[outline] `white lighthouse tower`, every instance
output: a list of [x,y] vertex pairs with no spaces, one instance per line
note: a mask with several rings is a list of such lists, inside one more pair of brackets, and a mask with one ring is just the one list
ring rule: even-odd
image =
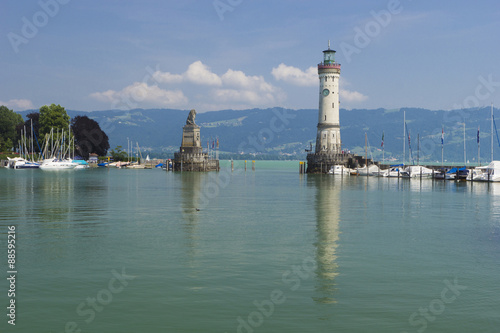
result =
[[323,62],[318,64],[319,88],[319,114],[317,128],[317,133],[315,153],[336,154],[341,153],[341,142],[339,116],[339,82],[341,65],[335,62],[335,55],[336,51],[330,49],[330,40],[328,43],[328,49],[324,51]]

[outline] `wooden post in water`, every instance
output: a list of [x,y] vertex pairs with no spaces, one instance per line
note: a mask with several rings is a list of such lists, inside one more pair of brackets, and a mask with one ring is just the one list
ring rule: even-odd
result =
[[245,166],[244,167],[246,172],[247,168],[247,160],[245,160]]
[[231,171],[234,171],[234,162],[231,158]]
[[252,160],[252,171],[255,171],[255,160]]

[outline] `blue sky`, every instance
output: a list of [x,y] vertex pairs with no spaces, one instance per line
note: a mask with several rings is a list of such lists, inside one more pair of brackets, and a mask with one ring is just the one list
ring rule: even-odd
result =
[[199,112],[227,109],[265,108],[278,106],[296,109],[318,107],[318,84],[316,67],[329,40],[336,51],[336,61],[342,64],[340,106],[347,109],[417,107],[437,109],[500,105],[500,3],[496,1],[440,1],[392,0],[388,1],[210,0],[201,1],[119,0],[4,0],[0,6],[0,74],[0,103],[18,111],[55,103],[71,110],[93,110],[147,108],[195,109]]

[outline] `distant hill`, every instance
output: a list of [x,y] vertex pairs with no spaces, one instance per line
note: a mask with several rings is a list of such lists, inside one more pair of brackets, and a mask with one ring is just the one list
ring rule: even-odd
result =
[[[364,156],[366,132],[371,153],[376,160],[382,160],[381,138],[384,131],[385,158],[401,160],[403,155],[403,111],[406,111],[406,123],[410,134],[412,151],[415,161],[417,158],[417,135],[420,139],[420,160],[428,162],[441,161],[441,129],[444,125],[444,159],[450,162],[460,162],[464,160],[464,144],[463,123],[466,122],[466,149],[467,159],[472,163],[477,160],[477,130],[480,125],[481,160],[486,163],[490,158],[491,145],[490,126],[490,108],[445,111],[413,108],[389,109],[367,109],[340,110],[341,134],[343,147]],[[266,109],[227,110],[199,113],[196,118],[196,123],[201,126],[202,142],[205,148],[207,143],[219,138],[221,152],[236,154],[241,152],[263,154],[270,156],[286,156],[298,159],[305,159],[305,149],[315,143],[317,119],[317,109],[307,109],[295,110],[279,108]],[[68,110],[68,116],[85,115],[97,121],[109,137],[111,149],[117,146],[127,147],[127,138],[134,142],[134,147],[138,141],[142,151],[149,151],[163,157],[177,150],[180,146],[183,127],[189,111],[168,109],[134,109],[85,112]],[[499,150],[496,135],[494,139],[495,153],[498,157]],[[407,159],[409,150],[407,137],[405,147]],[[25,117],[31,110],[20,113]]]

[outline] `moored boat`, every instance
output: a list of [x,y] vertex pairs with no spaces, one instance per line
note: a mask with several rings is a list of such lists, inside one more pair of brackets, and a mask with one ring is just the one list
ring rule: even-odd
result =
[[29,161],[23,158],[19,157],[11,158],[7,157],[8,159],[7,168],[16,169],[35,169],[40,167],[40,164],[36,162]]
[[495,182],[499,182],[500,180],[500,161],[492,161],[489,165],[484,168],[481,168],[482,170],[481,174],[476,175],[476,177],[472,180],[476,181]]
[[401,177],[408,178],[416,178],[420,177],[424,178],[428,178],[432,177],[433,173],[433,170],[429,168],[422,166],[419,165],[415,166],[410,166],[406,167],[402,172],[401,170]]
[[390,169],[382,170],[381,169],[380,176],[385,177],[401,177],[402,168],[404,167],[404,164],[398,164],[396,165],[392,165],[388,168]]
[[342,165],[333,165],[328,172],[328,174],[335,175],[350,175],[351,171],[351,169],[346,167]]
[[45,170],[66,170],[75,169],[79,164],[72,161],[72,160],[53,158],[49,158],[51,159],[45,159],[40,166],[40,169]]

